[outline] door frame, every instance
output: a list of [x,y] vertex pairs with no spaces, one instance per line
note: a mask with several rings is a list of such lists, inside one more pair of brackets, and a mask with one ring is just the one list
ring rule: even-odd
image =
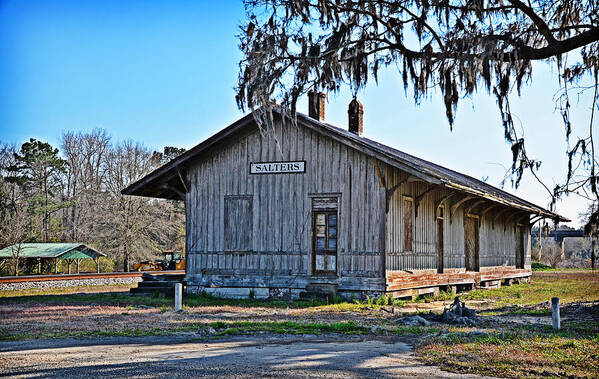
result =
[[[311,252],[311,275],[316,276],[339,276],[339,247],[340,227],[339,194],[311,194],[311,224],[312,228],[311,243],[312,247]],[[326,219],[325,228],[325,268],[326,266],[326,256],[335,256],[335,270],[316,270],[316,249],[317,237],[316,228],[317,214],[325,214]],[[334,252],[328,249],[329,227],[329,215],[336,215],[336,248]],[[318,204],[321,200],[324,204]]]
[[526,257],[525,250],[526,252],[524,235],[525,231],[525,225],[518,224],[515,231],[516,233],[516,238],[515,265],[517,269],[524,269],[525,261],[525,255]]
[[435,219],[436,225],[436,235],[437,259],[437,273],[444,273],[444,206],[442,205],[438,207],[437,212]]
[[[466,271],[476,272],[480,272],[479,258],[480,250],[480,239],[479,226],[480,220],[478,215],[465,214],[464,217],[464,266],[466,269]],[[466,246],[467,246],[466,221],[467,222],[468,218],[472,219],[474,223],[473,227],[474,239],[474,262],[469,262]],[[471,263],[470,265],[467,263]]]

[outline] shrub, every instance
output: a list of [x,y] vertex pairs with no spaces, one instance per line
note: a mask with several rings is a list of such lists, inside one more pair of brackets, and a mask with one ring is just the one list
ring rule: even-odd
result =
[[532,262],[531,266],[533,271],[542,270],[547,270],[553,268],[540,262]]

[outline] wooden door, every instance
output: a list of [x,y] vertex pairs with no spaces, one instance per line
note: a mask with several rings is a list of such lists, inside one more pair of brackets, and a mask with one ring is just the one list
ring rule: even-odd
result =
[[438,269],[438,273],[443,273],[444,269],[444,221],[443,216],[444,208],[440,207],[437,214],[436,221],[437,248],[438,254],[438,261],[437,265]]
[[524,245],[524,229],[521,225],[516,228],[516,250],[515,254],[516,254],[515,260],[516,264],[516,268],[523,269],[524,267],[524,250],[525,252]]
[[336,211],[314,211],[313,216],[313,273],[318,275],[337,274],[337,245],[338,217]]
[[479,237],[478,218],[466,216],[464,222],[464,235],[465,247],[464,251],[465,255],[465,267],[467,271],[479,271]]

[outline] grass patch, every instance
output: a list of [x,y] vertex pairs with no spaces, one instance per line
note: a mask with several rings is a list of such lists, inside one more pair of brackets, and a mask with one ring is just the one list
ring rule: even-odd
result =
[[552,331],[550,327],[533,326],[525,328],[516,328],[487,335],[471,336],[465,333],[453,333],[427,340],[416,349],[419,357],[428,363],[438,365],[447,370],[460,373],[469,373],[505,377],[597,377],[599,373],[599,324],[594,322],[568,324],[559,332]]
[[[127,292],[110,292],[82,293],[82,286],[74,289],[60,289],[43,292],[42,290],[29,292],[25,291],[3,291],[11,294],[0,294],[0,304],[19,303],[29,303],[62,305],[66,304],[83,305],[93,304],[102,305],[114,305],[128,307],[143,305],[160,308],[163,313],[173,305],[173,299],[157,296],[132,296]],[[229,299],[221,298],[205,293],[198,294],[186,294],[183,299],[183,308],[189,308],[211,306],[232,306],[248,308],[256,307],[267,308],[313,308],[321,310],[357,312],[389,306],[402,307],[406,302],[386,297],[373,298],[363,301],[347,301],[338,297],[334,298],[328,303],[319,299],[295,300],[256,299],[251,297],[246,299]],[[127,285],[124,289],[128,291],[129,287]]]
[[329,333],[352,334],[366,334],[370,331],[365,327],[359,325],[351,321],[347,322],[325,323],[302,323],[291,321],[272,322],[268,321],[264,322],[244,321],[227,322],[220,321],[209,324],[216,330],[218,335],[245,334],[251,334],[259,332],[264,332],[280,334],[320,334]]
[[557,270],[551,266],[543,264],[544,263],[538,262],[532,262],[531,267],[533,271],[550,271]]
[[[47,294],[15,295],[0,297],[0,304],[21,303],[55,304],[62,305],[66,304],[83,305],[89,305],[89,304],[126,306],[144,305],[158,308],[167,307],[171,307],[174,299],[155,296],[132,296],[128,292],[92,293],[81,293],[65,292],[64,294],[58,293]],[[184,307],[221,306],[255,307],[278,308],[306,308],[324,306],[325,302],[317,299],[296,301],[274,300],[242,299],[227,299],[219,298],[206,294],[199,294],[197,295],[185,295],[183,301]],[[82,292],[80,288],[78,292]]]
[[394,334],[401,336],[423,336],[438,333],[443,329],[437,327],[433,327],[411,326],[406,326],[404,327],[397,327],[391,329]]
[[[272,321],[238,321],[230,322],[218,321],[210,323],[194,323],[180,324],[158,328],[127,328],[116,330],[79,331],[69,332],[29,333],[11,334],[5,329],[0,329],[0,340],[4,341],[30,339],[59,338],[106,337],[130,337],[149,336],[170,335],[183,332],[211,334],[218,336],[255,334],[261,332],[279,334],[320,334],[335,333],[352,335],[369,333],[369,329],[354,322],[316,323],[303,323],[291,321],[276,322]],[[213,329],[212,334],[209,328]]]
[[486,310],[479,312],[480,315],[493,316],[516,316],[520,315],[535,316],[546,316],[551,315],[551,310],[548,308],[543,308],[539,309],[533,308],[506,308],[508,309],[490,310]]
[[583,301],[592,301],[599,300],[599,275],[588,271],[583,271],[565,275],[558,274],[550,276],[543,276],[535,277],[533,274],[533,279],[530,284],[526,283],[502,287],[497,289],[487,290],[476,290],[460,295],[461,300],[487,300],[492,304],[496,306],[533,305],[549,301],[552,297],[559,296],[561,304]]

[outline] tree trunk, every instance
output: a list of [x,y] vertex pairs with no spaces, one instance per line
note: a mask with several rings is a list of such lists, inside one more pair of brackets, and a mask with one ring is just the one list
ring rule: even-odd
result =
[[47,183],[48,179],[46,175],[44,182],[45,206],[44,207],[44,221],[43,225],[44,229],[44,242],[48,242],[48,188]]
[[595,267],[595,243],[596,245],[595,237],[592,237],[591,242],[592,245],[591,250],[591,267],[593,271]]
[[124,272],[129,272],[129,255],[128,250],[126,246],[124,246],[124,269],[123,267]]

